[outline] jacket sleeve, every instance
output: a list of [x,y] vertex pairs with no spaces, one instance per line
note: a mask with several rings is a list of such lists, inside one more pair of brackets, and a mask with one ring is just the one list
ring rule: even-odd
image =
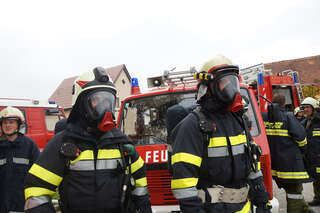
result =
[[31,139],[32,143],[32,147],[30,159],[32,164],[37,160],[40,154],[39,148],[38,147],[36,143]]
[[131,147],[128,149],[133,149],[131,158],[132,162],[130,162],[130,167],[131,173],[135,183],[133,189],[131,193],[133,197],[133,200],[139,212],[144,213],[152,213],[151,207],[150,198],[147,186],[146,169],[145,163],[138,153],[133,145],[124,145],[127,147]]
[[306,134],[305,130],[299,121],[291,114],[287,113],[288,128],[288,132],[289,134],[292,138],[298,145],[301,148],[306,146],[307,144]]
[[50,197],[56,193],[56,188],[60,185],[65,167],[65,158],[61,155],[59,151],[61,146],[61,135],[58,137],[54,137],[46,146],[43,150],[39,157],[29,170],[25,180],[25,197],[26,201],[25,210],[31,209],[44,204],[51,201]]
[[202,206],[202,202],[198,196],[198,191],[196,187],[198,182],[199,172],[202,160],[203,150],[202,135],[198,123],[196,116],[194,114],[190,113],[182,122],[175,138],[173,146],[173,154],[171,158],[172,165],[173,171],[173,177],[171,183],[171,188],[173,193],[175,197],[179,202],[180,207],[182,212],[189,213],[196,213],[203,212]]

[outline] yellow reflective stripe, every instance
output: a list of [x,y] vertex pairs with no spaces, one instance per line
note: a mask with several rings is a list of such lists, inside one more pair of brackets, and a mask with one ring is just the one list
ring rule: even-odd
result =
[[304,140],[300,141],[295,141],[297,142],[299,147],[304,146],[307,144],[307,139],[305,138]]
[[120,149],[102,149],[98,151],[98,154],[97,159],[106,159],[121,158],[121,154],[119,150]]
[[143,178],[142,178],[135,180],[136,186],[137,187],[143,187],[147,186],[147,178],[145,177]]
[[192,154],[188,153],[176,153],[178,154],[174,154],[171,159],[172,161],[172,166],[175,163],[182,162],[191,164],[196,166],[199,167],[201,166],[202,158]]
[[196,186],[198,182],[198,178],[184,178],[180,179],[172,179],[171,184],[171,189],[180,189],[185,188],[194,187]]
[[[257,171],[260,171],[261,169],[261,163],[259,162],[257,162]],[[255,168],[255,164],[253,164],[253,168]]]
[[50,171],[36,164],[33,164],[29,171],[30,174],[32,174],[37,177],[53,185],[58,186],[59,186],[63,178]]
[[94,158],[93,151],[91,150],[84,150],[86,151],[82,151],[78,157],[74,160],[70,161],[72,163],[82,160],[93,160]]
[[[227,138],[225,137],[214,137],[210,139],[208,147],[214,147],[227,146]],[[244,135],[239,135],[237,136],[233,136],[229,137],[231,145],[236,145],[241,144],[246,142],[246,136]]]
[[140,156],[139,157],[135,162],[131,164],[131,173],[133,173],[137,171],[138,170],[143,167],[144,163],[144,162]]
[[320,136],[320,131],[312,131],[312,135],[315,136]]
[[289,136],[288,131],[289,130],[275,129],[266,129],[267,136],[268,135],[272,135],[285,136]]
[[24,190],[25,194],[25,199],[26,201],[29,197],[36,196],[34,197],[38,196],[42,196],[45,195],[53,196],[55,193],[55,191],[52,191],[45,188],[37,187],[29,187]]
[[316,167],[316,173],[320,173],[320,167]]
[[281,172],[274,170],[272,170],[272,176],[275,176],[279,178],[286,179],[305,179],[309,178],[309,176],[307,172]]
[[241,210],[236,212],[237,213],[249,213],[251,208],[251,204],[249,200],[247,202]]

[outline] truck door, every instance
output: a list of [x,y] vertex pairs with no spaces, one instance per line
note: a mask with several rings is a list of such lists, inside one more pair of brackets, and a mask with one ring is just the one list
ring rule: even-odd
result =
[[44,113],[42,108],[38,108],[32,107],[34,108],[25,108],[25,114],[27,121],[27,136],[31,137],[38,145],[40,149],[44,148],[45,145],[47,141],[46,130],[46,126],[44,117]]

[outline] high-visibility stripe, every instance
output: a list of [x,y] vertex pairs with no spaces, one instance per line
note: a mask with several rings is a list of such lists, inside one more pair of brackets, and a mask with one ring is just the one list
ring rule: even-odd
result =
[[119,150],[120,149],[102,149],[98,151],[97,159],[106,159],[121,158],[121,154]]
[[94,166],[94,161],[92,160],[80,160],[82,161],[73,162],[75,163],[70,163],[69,169],[71,170],[78,171],[93,171],[95,169]]
[[13,163],[20,164],[28,165],[29,163],[29,159],[23,158],[19,158],[13,157],[12,161],[13,159]]
[[287,198],[294,199],[298,199],[299,200],[304,199],[304,196],[301,194],[287,194]]
[[37,177],[53,185],[58,186],[59,186],[63,178],[50,171],[44,168],[37,164],[33,164],[29,171],[30,174],[32,174]]
[[122,160],[120,159],[104,159],[102,160],[97,160],[96,169],[99,170],[112,169],[116,169],[118,165],[118,164],[122,165]]
[[180,189],[176,189],[172,190],[172,192],[176,199],[182,199],[191,197],[195,197],[198,196],[198,192],[196,188],[197,187],[192,187],[190,188]]
[[29,187],[24,190],[25,194],[25,199],[26,201],[29,197],[33,196],[37,197],[38,196],[48,195],[51,196],[55,194],[57,192],[49,190],[45,188],[39,187]]
[[306,172],[279,172],[281,171],[272,170],[272,176],[275,176],[282,179],[308,179],[309,177],[308,173]]
[[[208,157],[224,157],[229,156],[229,154],[228,147],[216,147],[214,148],[208,148]],[[233,146],[232,147],[232,153],[234,156],[239,154],[243,154],[245,151],[245,143]]]
[[[261,169],[261,163],[259,162],[257,162],[257,171],[260,171]],[[253,164],[254,169],[255,168],[255,164]]]
[[94,158],[93,151],[91,150],[84,150],[86,151],[82,151],[78,157],[74,160],[70,161],[72,163],[82,160],[93,160]]
[[[216,147],[227,146],[227,138],[225,137],[214,137],[210,139],[208,147]],[[237,145],[243,143],[245,143],[247,141],[246,136],[241,134],[242,135],[234,136],[230,136],[229,139],[232,146]]]
[[250,213],[251,212],[250,208],[251,210],[251,202],[248,200],[247,202],[242,209],[242,210],[235,212],[238,213]]
[[295,141],[297,142],[299,147],[301,147],[307,145],[307,140],[305,137],[304,140],[300,141]]
[[131,173],[134,173],[138,170],[143,167],[144,163],[144,162],[140,156],[139,157],[135,162],[131,164]]
[[147,181],[146,177],[145,177],[135,180],[136,187],[143,187],[147,186]]
[[0,166],[4,165],[5,163],[6,165],[6,158],[2,159],[0,159]]
[[172,179],[171,184],[171,189],[180,189],[194,187],[196,186],[198,182],[198,178],[182,178],[180,179]]
[[267,135],[271,135],[284,136],[289,136],[288,131],[289,130],[277,129],[266,129],[266,131]]
[[316,173],[320,173],[320,167],[316,167]]
[[251,171],[248,177],[248,179],[252,180],[262,176],[264,175],[262,173],[260,169],[258,172],[255,172]]
[[173,155],[171,159],[172,161],[171,163],[172,165],[176,163],[181,162],[188,163],[196,166],[199,167],[201,166],[202,158],[198,156],[188,153],[177,153]]
[[132,191],[132,194],[137,196],[141,196],[149,194],[148,193],[148,188],[146,187],[138,187]]
[[312,136],[320,136],[320,131],[312,131]]

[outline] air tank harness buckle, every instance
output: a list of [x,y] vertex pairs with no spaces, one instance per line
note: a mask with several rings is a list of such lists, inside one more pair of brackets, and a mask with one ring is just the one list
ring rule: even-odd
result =
[[[204,203],[208,202],[209,203],[217,203],[221,202],[226,203],[241,203],[246,201],[248,197],[249,187],[248,185],[239,189],[231,188],[227,188],[220,185],[213,185],[212,187],[205,190],[202,189],[198,190],[198,196],[202,201]],[[207,191],[211,198],[211,200],[207,200],[206,197],[206,191]]]

